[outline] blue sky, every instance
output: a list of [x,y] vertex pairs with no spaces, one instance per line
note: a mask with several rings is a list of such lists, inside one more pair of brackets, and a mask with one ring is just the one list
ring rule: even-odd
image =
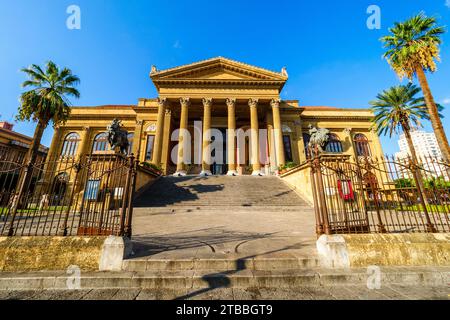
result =
[[[302,105],[322,105],[353,108],[365,108],[378,92],[399,82],[387,63],[381,59],[383,51],[379,38],[386,34],[389,26],[423,10],[428,14],[437,16],[441,24],[450,26],[450,0],[415,0],[283,1],[179,1],[49,0],[24,0],[10,1],[2,0],[0,15],[0,119],[11,121],[17,109],[21,83],[25,78],[19,69],[33,63],[42,64],[51,59],[60,65],[70,67],[82,80],[80,85],[81,99],[72,101],[74,105],[135,104],[140,97],[156,97],[156,92],[148,76],[152,64],[162,69],[218,56],[223,56],[277,71],[286,66],[290,77],[282,95],[282,99],[298,99]],[[428,77],[437,102],[446,103],[444,126],[450,128],[450,34],[445,34],[442,49],[442,62],[437,73]],[[81,30],[70,30],[66,27],[67,7],[74,4],[81,8]],[[366,27],[367,9],[373,3],[381,8],[381,30],[370,30]],[[16,123],[16,130],[32,136],[34,123]],[[390,153],[397,151],[396,140],[382,138],[384,150]],[[44,136],[43,144],[50,145],[52,131],[49,127]]]

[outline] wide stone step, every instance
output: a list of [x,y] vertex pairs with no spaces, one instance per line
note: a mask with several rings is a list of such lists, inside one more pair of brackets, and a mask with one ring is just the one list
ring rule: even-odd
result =
[[315,257],[301,257],[297,258],[265,258],[243,259],[159,259],[131,259],[123,261],[123,271],[181,271],[194,270],[198,271],[209,270],[220,270],[223,272],[245,270],[265,271],[282,270],[294,270],[315,268],[319,267],[319,259]]
[[301,206],[308,207],[309,205],[293,191],[290,187],[277,177],[212,177],[200,178],[197,176],[191,176],[178,178],[166,176],[160,179],[147,190],[141,194],[135,202],[135,207],[157,207],[187,205],[222,206],[226,205],[267,206]]
[[[80,289],[192,289],[219,288],[290,288],[349,285],[363,285],[367,283],[368,276],[367,269],[335,270],[322,269],[311,269],[307,270],[283,271],[269,271],[247,270],[225,272],[221,271],[196,271],[132,272],[101,272],[81,273],[80,284]],[[39,272],[35,273],[22,273],[16,274],[0,273],[0,290],[43,290],[66,289],[75,282],[72,276],[68,275],[64,272]],[[381,268],[381,286],[397,284],[402,285],[443,286],[448,284],[450,268]]]

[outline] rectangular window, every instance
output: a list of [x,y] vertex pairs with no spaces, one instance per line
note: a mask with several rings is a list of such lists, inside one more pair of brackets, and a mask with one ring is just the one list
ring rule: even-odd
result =
[[145,161],[150,161],[152,160],[154,144],[155,136],[153,135],[148,135],[147,138],[146,150]]
[[84,193],[85,200],[97,200],[100,186],[100,180],[89,180],[86,187],[85,194]]
[[283,135],[283,140],[285,156],[285,160],[288,162],[292,162],[293,161],[291,144],[290,135]]

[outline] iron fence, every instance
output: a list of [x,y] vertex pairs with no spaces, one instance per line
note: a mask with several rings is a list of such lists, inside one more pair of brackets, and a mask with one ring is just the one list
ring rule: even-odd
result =
[[[16,160],[0,159],[0,235],[6,236],[85,235],[131,235],[132,200],[136,175],[136,162],[132,156],[127,158],[116,154],[90,154],[77,157],[59,157],[52,159],[41,160],[34,163],[24,163]],[[30,172],[31,179],[23,179]]]
[[310,160],[311,178],[315,208],[317,234],[362,233],[393,233],[416,232],[450,232],[450,167],[448,163],[432,157],[422,157],[415,163],[410,158],[398,159],[391,157],[375,158],[361,157],[357,159],[352,159],[348,156],[338,156],[322,155]]

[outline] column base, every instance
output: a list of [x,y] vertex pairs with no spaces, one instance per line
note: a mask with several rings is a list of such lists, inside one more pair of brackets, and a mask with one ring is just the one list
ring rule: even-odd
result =
[[178,177],[182,177],[187,175],[186,171],[178,171],[174,173],[173,176]]
[[210,170],[202,170],[200,174],[198,175],[202,177],[208,176],[212,176],[212,174]]
[[230,170],[227,172],[227,176],[238,176],[238,172],[235,170]]
[[264,173],[260,170],[253,170],[252,174],[250,175],[255,176],[264,176]]

